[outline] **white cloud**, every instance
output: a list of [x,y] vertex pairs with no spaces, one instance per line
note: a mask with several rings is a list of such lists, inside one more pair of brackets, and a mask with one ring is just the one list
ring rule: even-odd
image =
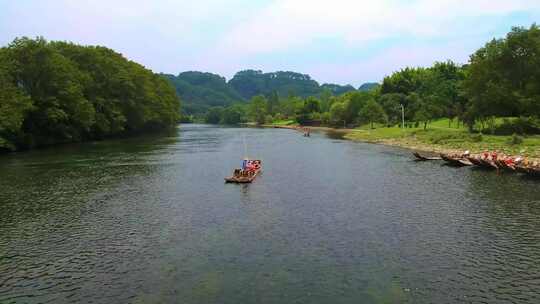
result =
[[[534,0],[427,0],[407,1],[385,0],[341,0],[325,1],[303,0],[277,0],[245,22],[239,24],[228,33],[218,44],[217,48],[227,53],[258,54],[286,50],[290,48],[309,44],[313,40],[331,36],[340,38],[352,45],[361,45],[367,42],[383,38],[405,35],[422,38],[436,37],[450,31],[459,29],[459,18],[508,14],[514,12],[540,8],[540,1]],[[474,32],[474,27],[469,30]]]

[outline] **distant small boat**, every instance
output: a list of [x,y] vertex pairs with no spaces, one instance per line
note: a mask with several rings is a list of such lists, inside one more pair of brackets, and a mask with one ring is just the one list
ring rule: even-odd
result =
[[417,152],[413,152],[413,154],[416,158],[417,161],[425,161],[436,160],[440,160],[443,158],[439,157],[430,157],[424,156]]
[[255,179],[262,171],[262,164],[261,160],[244,160],[243,168],[241,169],[239,168],[234,170],[233,175],[225,178],[225,183],[252,183]]

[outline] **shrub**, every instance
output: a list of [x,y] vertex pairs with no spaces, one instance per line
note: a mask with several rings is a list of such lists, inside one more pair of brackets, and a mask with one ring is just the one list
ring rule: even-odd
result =
[[478,133],[476,134],[471,134],[470,136],[470,140],[473,142],[481,142],[483,140],[483,136],[482,133]]
[[512,145],[518,145],[523,143],[523,137],[520,136],[515,133],[514,133],[510,139],[508,141],[509,144]]
[[321,114],[321,122],[324,124],[329,124],[330,122],[330,114],[329,112],[325,112]]
[[269,114],[265,116],[265,123],[272,123],[274,121],[274,117],[273,119],[272,115]]
[[450,142],[450,141],[459,140],[463,138],[463,135],[458,133],[434,133],[430,138],[431,143],[436,144],[444,144]]
[[540,134],[540,122],[538,119],[531,117],[521,117],[514,119],[504,118],[503,123],[493,129],[494,134],[499,135],[505,135],[518,134],[522,135],[527,134]]

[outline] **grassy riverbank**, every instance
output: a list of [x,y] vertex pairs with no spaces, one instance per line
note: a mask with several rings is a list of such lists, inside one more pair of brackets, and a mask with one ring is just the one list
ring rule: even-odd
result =
[[[366,125],[353,129],[337,129],[325,127],[310,127],[310,129],[328,131],[340,131],[345,133],[344,138],[356,141],[375,143],[402,147],[421,151],[441,153],[454,153],[469,150],[473,153],[479,153],[486,150],[495,150],[500,151],[506,154],[515,155],[521,154],[533,158],[540,159],[540,136],[531,136],[523,137],[523,142],[516,144],[512,144],[512,136],[504,136],[480,134],[471,134],[464,127],[450,126],[448,120],[444,119],[432,123],[425,131],[423,128],[407,128],[404,130],[398,127],[387,127],[377,126],[373,129]],[[280,123],[264,125],[268,127],[295,128],[297,125]]]

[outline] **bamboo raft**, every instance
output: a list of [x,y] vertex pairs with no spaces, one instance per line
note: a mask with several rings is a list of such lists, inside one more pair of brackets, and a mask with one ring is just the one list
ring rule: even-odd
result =
[[421,155],[419,152],[413,152],[413,156],[414,155],[416,159],[414,160],[419,161],[425,161],[440,160],[443,158],[439,157],[430,157]]
[[235,169],[232,176],[226,177],[224,179],[226,183],[236,183],[241,184],[252,183],[255,179],[262,171],[262,162],[259,160],[250,160],[244,159],[243,169]]
[[260,170],[256,170],[251,174],[247,176],[237,176],[233,175],[229,177],[226,177],[225,180],[226,183],[237,183],[239,184],[252,183],[255,179],[261,172],[262,170],[258,169]]
[[454,156],[446,154],[442,154],[442,152],[440,155],[441,157],[448,165],[457,167],[472,166],[473,164],[467,159],[463,157],[458,156]]

